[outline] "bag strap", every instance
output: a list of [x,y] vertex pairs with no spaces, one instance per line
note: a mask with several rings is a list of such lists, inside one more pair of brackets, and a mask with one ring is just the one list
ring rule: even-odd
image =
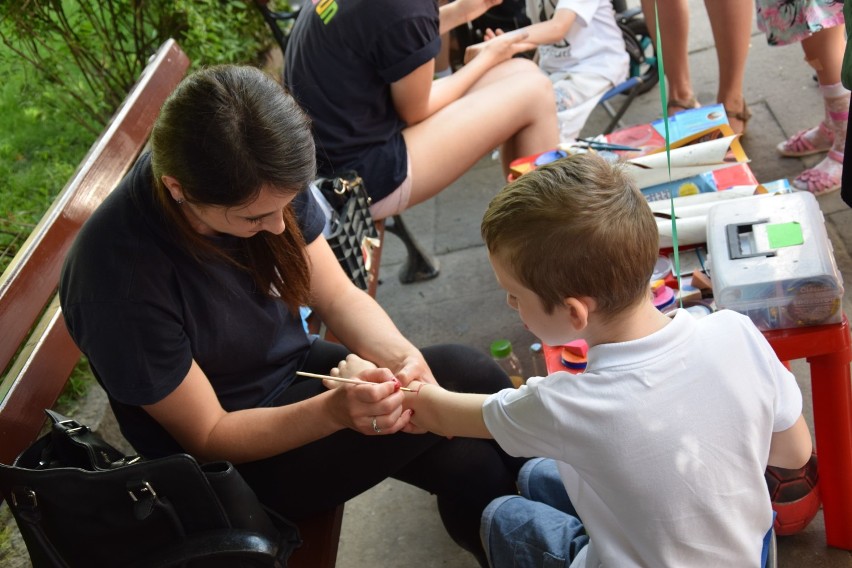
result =
[[141,456],[135,455],[128,456],[108,443],[86,426],[53,410],[48,409],[44,410],[52,423],[50,436],[52,456],[42,456],[42,460],[58,459],[65,467],[76,467],[91,471],[108,470],[132,464],[141,460]]
[[10,505],[15,509],[17,520],[26,524],[29,535],[37,541],[38,547],[38,553],[48,565],[58,568],[70,568],[43,529],[41,512],[36,494],[32,489],[21,486],[16,486],[11,488],[9,496],[11,501]]
[[329,178],[317,178],[315,184],[325,198],[337,213],[341,213],[349,198],[354,194],[363,193],[368,205],[370,204],[370,198],[366,191],[363,180],[356,171],[345,171],[340,173],[337,177]]

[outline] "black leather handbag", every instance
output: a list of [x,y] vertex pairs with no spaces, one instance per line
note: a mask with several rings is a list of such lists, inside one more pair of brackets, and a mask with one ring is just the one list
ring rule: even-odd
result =
[[87,427],[47,409],[52,425],[50,431],[19,455],[12,466],[0,464],[0,491],[11,509],[27,547],[34,567],[160,567],[175,566],[210,567],[285,567],[292,551],[301,544],[296,526],[264,507],[231,463],[217,462],[201,465],[186,453],[150,460],[120,452]]
[[315,182],[320,191],[334,211],[330,221],[331,231],[326,237],[338,261],[354,283],[362,289],[366,290],[370,282],[370,272],[373,249],[380,245],[377,229],[369,210],[370,202],[363,180],[354,172],[348,172],[334,178],[320,178]]

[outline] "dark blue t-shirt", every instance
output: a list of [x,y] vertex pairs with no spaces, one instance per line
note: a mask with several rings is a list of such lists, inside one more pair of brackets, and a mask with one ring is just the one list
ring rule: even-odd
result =
[[[210,381],[223,407],[228,411],[267,405],[292,382],[296,368],[310,346],[300,318],[292,316],[284,303],[258,291],[251,275],[222,260],[197,261],[176,240],[154,199],[150,157],[147,153],[85,223],[67,256],[60,280],[60,301],[70,334],[89,361],[96,377],[107,392],[125,437],[142,454],[150,457],[181,451],[172,438],[139,406],[159,402],[182,383],[194,358]],[[307,190],[293,201],[305,240],[310,244],[322,231],[325,217]],[[240,238],[230,236],[215,237],[220,248],[237,250]]]
[[433,0],[334,0],[330,2],[305,3],[290,36],[284,69],[285,84],[313,120],[316,141],[318,169],[321,175],[331,177],[347,170],[355,170],[361,175],[374,202],[388,195],[404,181],[407,170],[406,147],[401,132],[405,125],[395,110],[391,97],[390,86],[436,56],[440,49],[438,4]]

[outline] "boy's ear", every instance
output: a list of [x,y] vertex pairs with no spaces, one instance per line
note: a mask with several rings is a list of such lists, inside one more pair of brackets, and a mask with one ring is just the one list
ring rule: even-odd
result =
[[596,308],[596,303],[594,299],[590,297],[584,297],[578,298],[570,297],[565,299],[563,303],[568,315],[569,320],[575,331],[581,331],[588,326],[589,318],[590,313]]

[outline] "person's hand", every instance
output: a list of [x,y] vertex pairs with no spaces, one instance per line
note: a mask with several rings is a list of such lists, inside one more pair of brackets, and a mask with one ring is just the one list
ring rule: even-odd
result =
[[324,381],[335,392],[332,401],[332,412],[336,420],[344,426],[366,435],[383,435],[396,433],[408,425],[412,411],[403,407],[404,396],[400,390],[401,384],[388,369],[379,369],[374,366],[364,369],[357,375],[366,383],[360,384],[344,383],[328,380]]
[[426,383],[430,383],[437,384],[437,381],[419,351],[416,355],[412,355],[404,359],[401,366],[395,371],[395,377],[401,382],[402,386],[409,387],[411,382],[417,380]]
[[485,41],[493,39],[499,35],[501,35],[505,32],[502,29],[498,28],[495,31],[490,28],[486,28],[486,29],[483,35]]
[[[364,371],[368,370],[377,369],[376,365],[354,354],[349,354],[345,359],[340,361],[337,366],[331,369],[329,374],[332,376],[346,378],[360,378],[359,374]],[[336,383],[333,385],[327,385],[331,387],[342,384],[343,383]],[[328,383],[334,383],[331,381],[325,381]]]
[[465,21],[469,22],[477,18],[483,14],[489,9],[502,3],[502,0],[456,0],[465,16]]
[[420,389],[428,383],[418,380],[414,380],[408,383],[408,387],[414,392],[407,392],[405,398],[403,405],[406,410],[411,409],[408,423],[403,427],[402,431],[411,434],[419,434],[428,433],[428,430],[416,424],[416,414],[411,406],[416,400],[412,397],[416,397],[419,393]]
[[494,36],[487,40],[467,47],[465,52],[464,63],[466,64],[477,57],[487,57],[491,58],[490,65],[495,65],[512,57],[517,54],[525,52],[536,48],[537,44],[527,41],[529,32],[517,30],[504,33],[495,33]]

